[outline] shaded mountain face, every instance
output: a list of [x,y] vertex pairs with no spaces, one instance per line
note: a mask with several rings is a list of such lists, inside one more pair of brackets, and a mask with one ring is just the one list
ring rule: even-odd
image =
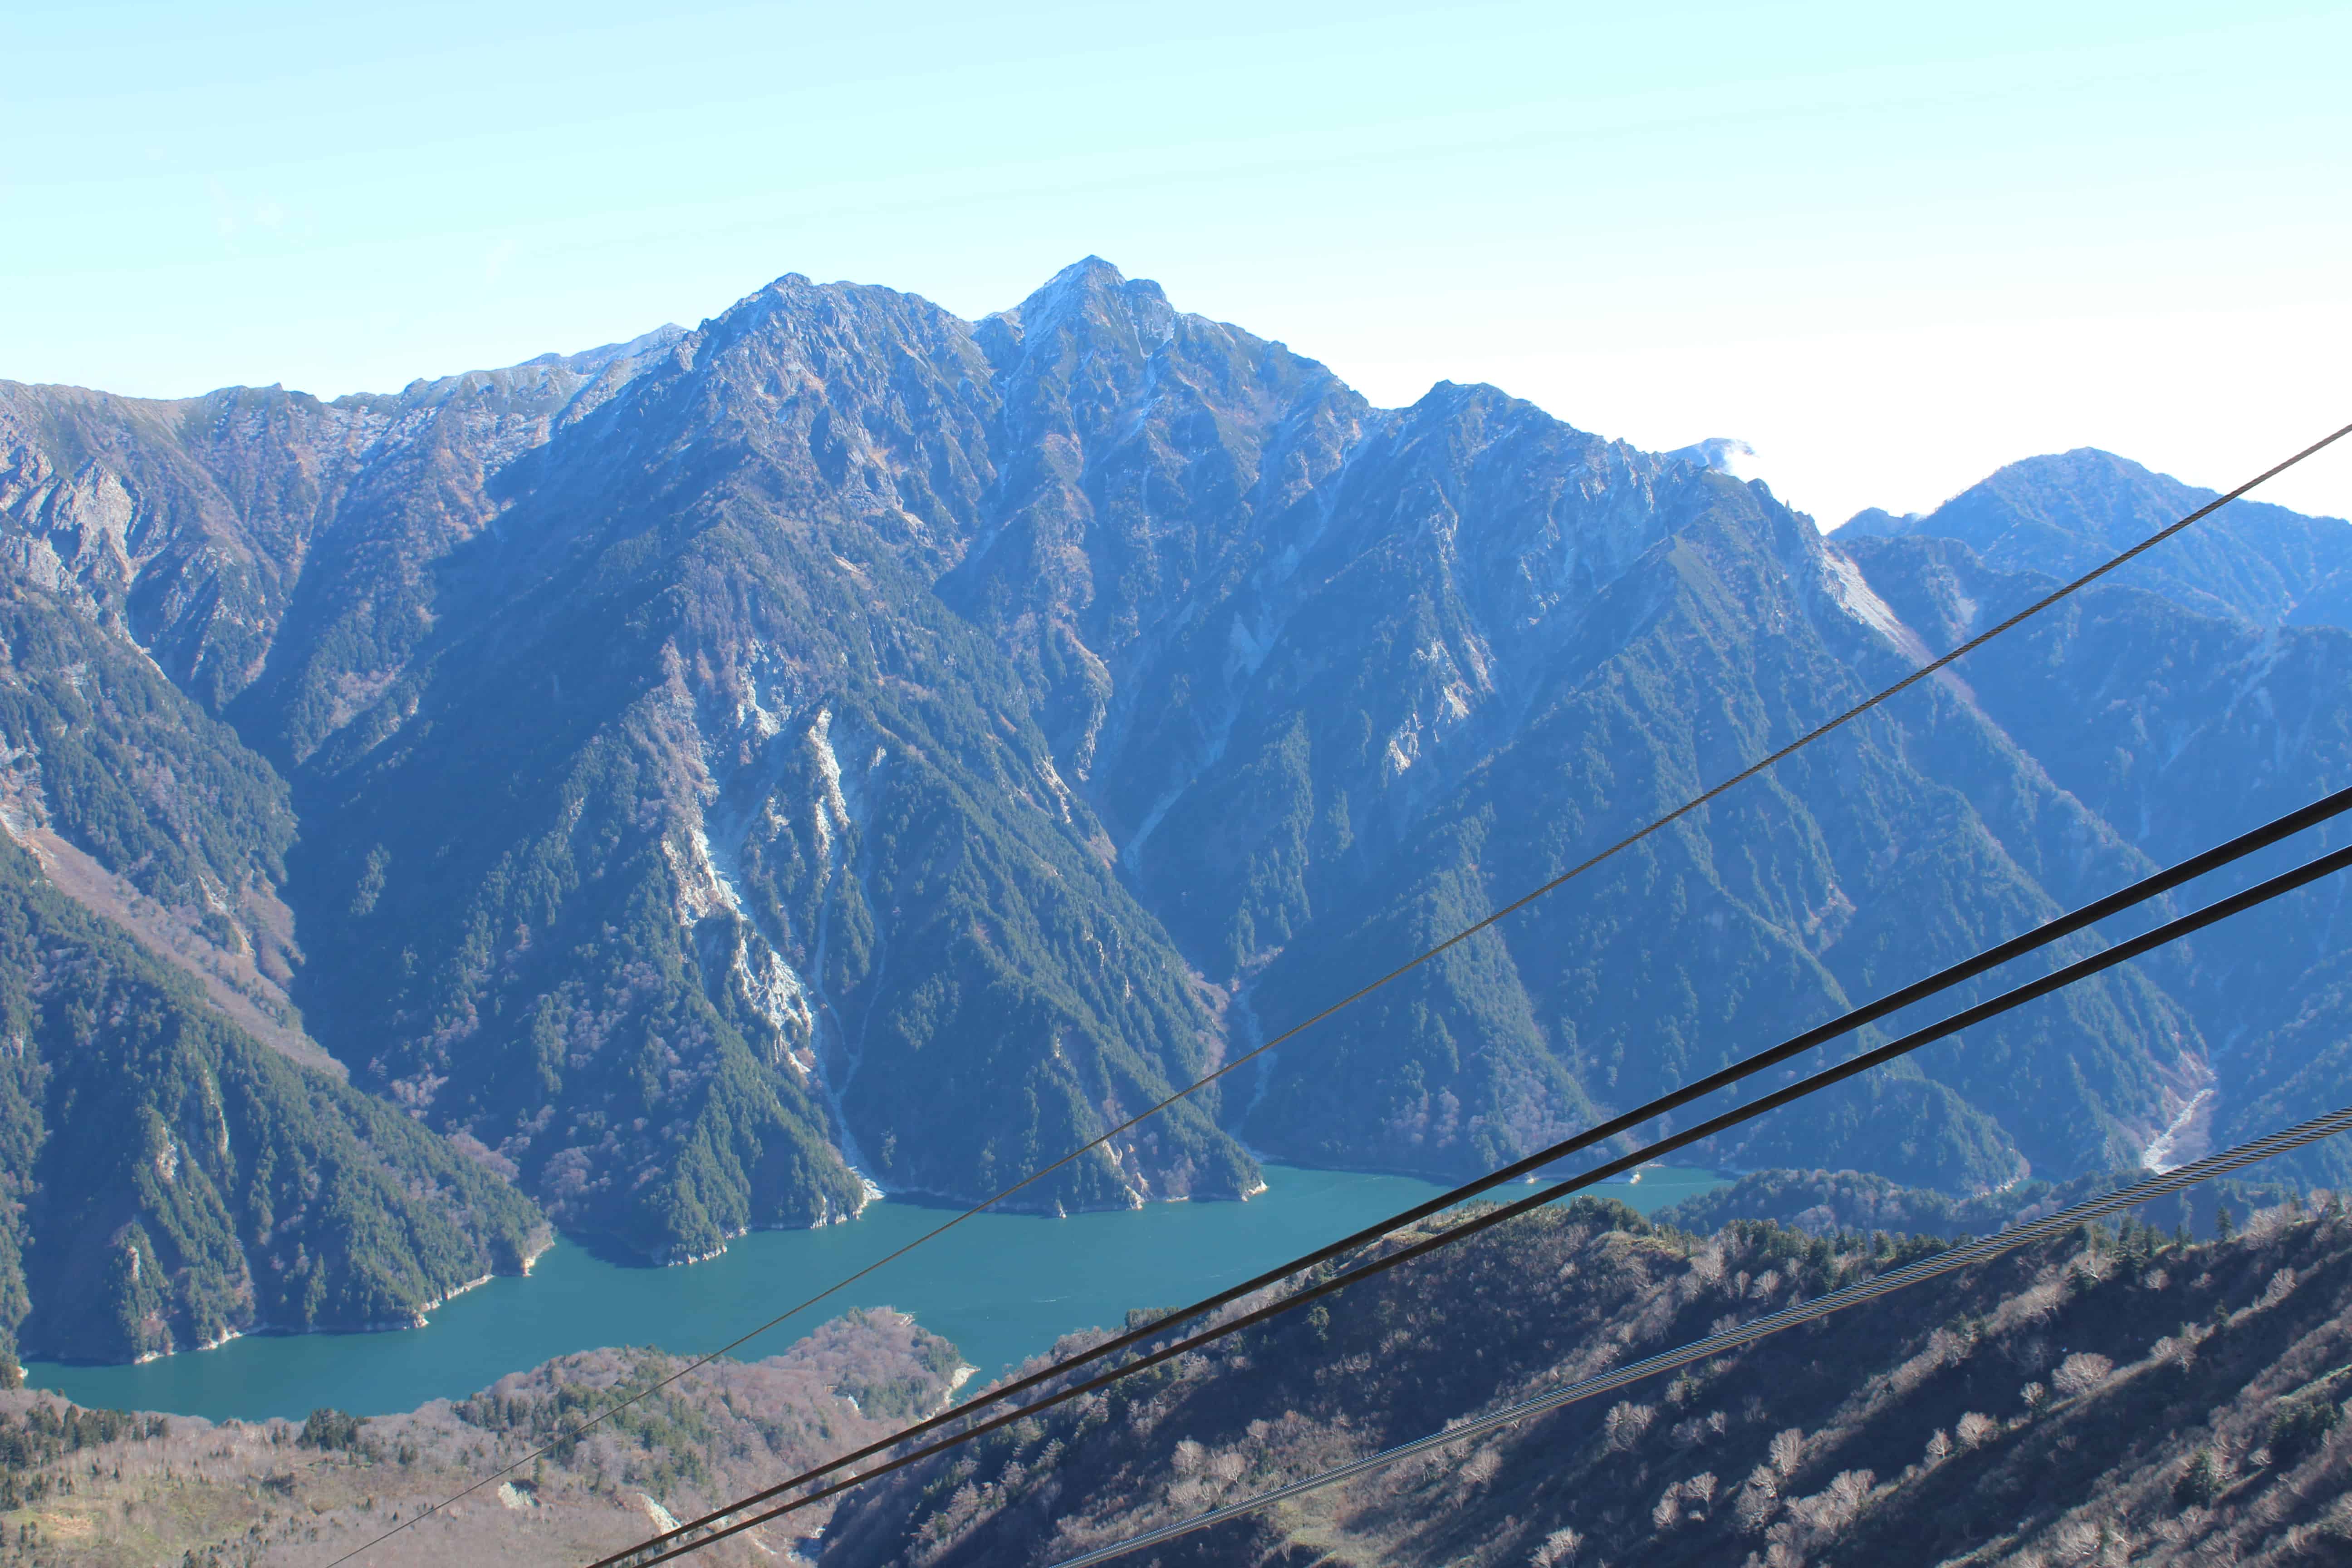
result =
[[[1894,1237],[1977,1237],[2042,1219],[2081,1202],[2128,1186],[2146,1174],[2138,1169],[2091,1173],[2063,1184],[2032,1180],[1995,1192],[1958,1198],[1935,1190],[1908,1187],[1862,1172],[1760,1170],[1651,1215],[1654,1225],[1707,1237],[1740,1222],[1766,1221],[1815,1236],[1883,1232]],[[2244,1215],[2303,1202],[2304,1187],[2291,1181],[2220,1177],[2136,1206],[2136,1219],[2179,1239],[2221,1237]],[[2256,1176],[2279,1173],[2266,1165]]]
[[[0,682],[12,834],[38,848],[57,887],[136,935],[249,1036],[349,1079],[520,1184],[556,1221],[658,1260],[704,1256],[746,1227],[841,1219],[877,1184],[961,1200],[991,1194],[1915,668],[2032,572],[1948,540],[1827,540],[1759,484],[1585,434],[1492,388],[1442,384],[1412,408],[1381,411],[1285,346],[1175,310],[1156,287],[1090,260],[977,325],[894,290],[784,278],[696,330],[330,404],[270,388],[157,405],[65,389],[0,386],[0,540],[27,650]],[[2103,587],[2063,628],[1993,670],[1931,682],[1227,1080],[1046,1176],[1012,1202],[1043,1210],[1248,1194],[1254,1156],[1453,1175],[1513,1156],[2113,887],[2334,778],[2339,633],[2287,629],[2263,664],[2242,616]],[[2325,984],[2321,952],[2249,941],[2090,983],[1706,1155],[1727,1164],[1848,1165],[1958,1193],[2186,1153],[2243,1095],[2232,1059],[2284,1086],[2326,1054],[2316,1040],[2237,1055],[2233,1006]],[[2276,758],[2252,790],[2222,761],[2242,744]],[[2177,731],[2208,737],[2163,764],[2148,748]],[[2112,669],[2166,650],[2126,692]]]
[[283,781],[124,640],[39,587],[0,586],[0,722],[8,736],[0,787],[0,1026],[7,1044],[0,1066],[0,1348],[49,1356],[112,1361],[194,1348],[253,1328],[351,1330],[414,1321],[424,1309],[493,1272],[518,1272],[550,1237],[538,1206],[449,1142],[344,1082],[341,1065],[306,1033],[286,990],[301,958],[278,888],[296,825]]
[[9,1042],[0,1076],[0,1162],[10,1201],[0,1228],[0,1333],[27,1354],[108,1362],[198,1348],[255,1328],[352,1330],[407,1325],[428,1307],[493,1273],[518,1273],[551,1237],[531,1201],[388,1105],[272,1052],[209,1006],[194,984],[60,891],[28,853],[0,844],[0,1012]]
[[[2352,780],[2352,632],[2335,627],[2255,627],[2241,617],[2200,617],[2153,592],[2091,589],[1969,658],[1967,677],[1977,703],[2032,754],[2052,779],[2159,862],[2173,862]],[[2151,958],[2143,967],[2193,1018],[2215,1075],[2186,1126],[2210,1125],[2228,1142],[2252,1137],[2344,1092],[2347,1065],[2338,1044],[2351,1026],[2338,932],[2347,911],[2347,889],[2331,879]],[[1900,612],[1932,637],[1956,642],[2046,595],[2057,583],[2040,574],[1995,573],[1954,542],[1922,540],[1856,544],[1856,556]],[[2248,884],[2347,838],[2341,824],[2318,830],[2308,842],[2269,851],[2197,888],[2194,903]],[[2340,1184],[2352,1172],[2342,1152],[2326,1143],[2288,1157],[2286,1165],[2311,1180]]]
[[[2336,1204],[2259,1210],[2231,1239],[2186,1243],[2137,1219],[2077,1232],[1688,1366],[1360,1476],[1136,1554],[1165,1565],[1450,1563],[1476,1568],[1565,1568],[1580,1563],[2290,1563],[2342,1561],[2352,1531],[2352,1444],[2344,1439],[2352,1229]],[[1130,1539],[1749,1321],[1941,1249],[1935,1240],[1809,1234],[1745,1219],[1702,1237],[1648,1225],[1621,1205],[1587,1199],[1521,1218],[1332,1298],[863,1486],[840,1501],[815,1556],[822,1568],[1032,1568]]]
[[[1859,514],[1836,531],[1841,542],[1877,537],[1948,538],[1965,542],[1990,567],[2070,579],[2216,499],[2221,492],[2189,485],[2107,452],[2082,448],[2013,463],[1927,513],[1897,517],[1875,508]],[[2243,618],[2258,625],[2352,625],[2352,525],[2340,519],[2305,516],[2263,501],[2233,501],[2159,550],[2124,567],[2111,580],[2147,589],[2204,614]]]

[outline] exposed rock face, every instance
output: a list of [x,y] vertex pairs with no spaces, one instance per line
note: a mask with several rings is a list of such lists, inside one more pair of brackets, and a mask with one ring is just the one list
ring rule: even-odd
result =
[[[26,621],[116,649],[105,689],[146,691],[250,805],[158,902],[278,959],[282,1017],[429,1128],[476,1141],[559,1220],[658,1258],[703,1257],[744,1227],[839,1219],[878,1184],[967,1199],[993,1192],[1899,676],[2039,581],[1987,522],[1984,558],[1949,539],[1823,537],[1707,449],[1657,456],[1585,434],[1489,387],[1441,384],[1411,408],[1381,411],[1285,346],[1174,310],[1158,289],[1091,258],[977,325],[893,290],[784,278],[695,331],[329,404],[269,388],[156,405],[64,389],[0,386],[0,551]],[[1245,1071],[1022,1193],[1014,1204],[1050,1210],[1249,1191],[1251,1155],[1449,1173],[1508,1157],[2122,881],[2344,773],[2343,633],[2274,626],[2107,588],[1992,661],[1930,684]],[[2225,1056],[2229,1040],[2289,1026],[2282,1000],[2320,972],[2260,934],[2087,985],[1710,1157],[1749,1163],[1846,1164],[1962,1193],[2189,1146],[2243,1103],[2233,1058],[2284,1084],[2314,1067],[2310,1044]],[[138,843],[47,807],[61,839],[134,884],[190,809],[140,738],[111,763]],[[2307,601],[2340,525],[2257,510],[2235,520],[2285,598]],[[2064,473],[2004,471],[2000,503],[2095,542],[2077,468],[2120,461],[2075,454]],[[2252,793],[2145,756],[2177,729],[2214,769],[2238,746],[2275,759]],[[2172,662],[2118,697],[2112,669],[2159,645]],[[247,910],[291,910],[274,946]],[[14,763],[45,801],[73,792]]]

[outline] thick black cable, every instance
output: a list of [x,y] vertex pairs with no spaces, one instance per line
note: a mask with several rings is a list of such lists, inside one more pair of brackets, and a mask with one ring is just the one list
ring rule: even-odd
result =
[[1063,1155],[734,1339],[638,1391],[496,1471],[484,1475],[451,1497],[332,1560],[328,1568],[340,1565],[566,1442],[573,1441],[627,1408],[821,1302],[1085,1155],[1508,916],[1868,711],[2337,441],[2352,433],[2348,424],[2226,492],[1987,630],[1474,923]]
[[2342,1109],[1979,1241],[1958,1246],[1897,1270],[1644,1360],[1515,1404],[1507,1408],[1183,1521],[1062,1561],[1052,1568],[1085,1568],[1232,1520],[1435,1449],[1442,1449],[1568,1405],[1619,1390],[1644,1379],[1752,1344],[1762,1338],[2067,1232],[2096,1219],[2352,1129],[2352,1108]]
[[[1614,1137],[2138,905],[2145,903],[2352,809],[2352,788],[2346,788],[1952,965],[1608,1121],[1245,1280],[1019,1378],[992,1387],[973,1399],[673,1528],[631,1550],[667,1543],[728,1516],[869,1458],[1160,1334],[1176,1323],[1190,1321],[1374,1242],[1396,1231]],[[610,1568],[619,1556],[601,1560],[590,1568]]]
[[644,1568],[691,1552],[1125,1378],[1487,1229],[1749,1121],[1939,1040],[2352,866],[2352,847],[2332,853],[1927,1026],[1678,1133],[1675,1133],[1520,1200],[1471,1215],[1436,1234],[1136,1358],[1114,1369],[765,1511],[642,1558],[650,1542],[597,1561],[594,1568],[626,1563]]

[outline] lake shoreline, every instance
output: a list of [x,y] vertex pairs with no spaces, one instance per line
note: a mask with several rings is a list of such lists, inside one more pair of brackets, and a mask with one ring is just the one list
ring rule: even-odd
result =
[[[568,1237],[534,1257],[529,1275],[501,1275],[449,1298],[425,1326],[341,1331],[251,1331],[221,1345],[138,1363],[26,1363],[26,1381],[83,1405],[220,1419],[295,1418],[328,1405],[362,1415],[404,1413],[436,1398],[463,1399],[511,1373],[587,1350],[649,1342],[680,1354],[712,1351],[773,1315],[776,1300],[804,1298],[935,1227],[938,1209],[894,1196],[868,1205],[857,1224],[748,1232],[722,1256],[688,1269],[618,1262]],[[1268,1190],[1247,1202],[1164,1204],[1070,1215],[985,1214],[741,1348],[745,1361],[773,1354],[851,1308],[895,1308],[955,1343],[983,1384],[1071,1331],[1121,1322],[1128,1309],[1161,1307],[1211,1292],[1448,1190],[1414,1177],[1267,1165]],[[1710,1173],[1657,1168],[1592,1190],[1651,1212],[1723,1183]]]

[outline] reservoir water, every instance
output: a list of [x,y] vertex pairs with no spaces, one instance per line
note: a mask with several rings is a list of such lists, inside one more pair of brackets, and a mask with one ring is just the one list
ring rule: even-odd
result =
[[[952,1210],[885,1199],[869,1205],[858,1220],[814,1231],[763,1231],[736,1239],[723,1257],[685,1268],[631,1268],[604,1261],[572,1242],[559,1242],[526,1278],[499,1278],[436,1309],[426,1328],[376,1333],[248,1336],[218,1348],[131,1365],[27,1364],[28,1382],[89,1406],[153,1410],[219,1419],[301,1416],[322,1405],[366,1415],[406,1411],[436,1397],[459,1398],[559,1355],[604,1346],[652,1345],[677,1353],[703,1353],[952,1217]],[[1434,1194],[1440,1188],[1411,1178],[1266,1166],[1267,1191],[1247,1203],[1170,1204],[1064,1218],[983,1214],[731,1353],[748,1360],[779,1352],[822,1322],[854,1306],[898,1308],[954,1343],[979,1370],[975,1388],[1074,1330],[1119,1322],[1129,1308],[1173,1306],[1238,1280]],[[1721,1184],[1706,1172],[1651,1167],[1637,1184],[1612,1183],[1595,1190],[1648,1213]]]

